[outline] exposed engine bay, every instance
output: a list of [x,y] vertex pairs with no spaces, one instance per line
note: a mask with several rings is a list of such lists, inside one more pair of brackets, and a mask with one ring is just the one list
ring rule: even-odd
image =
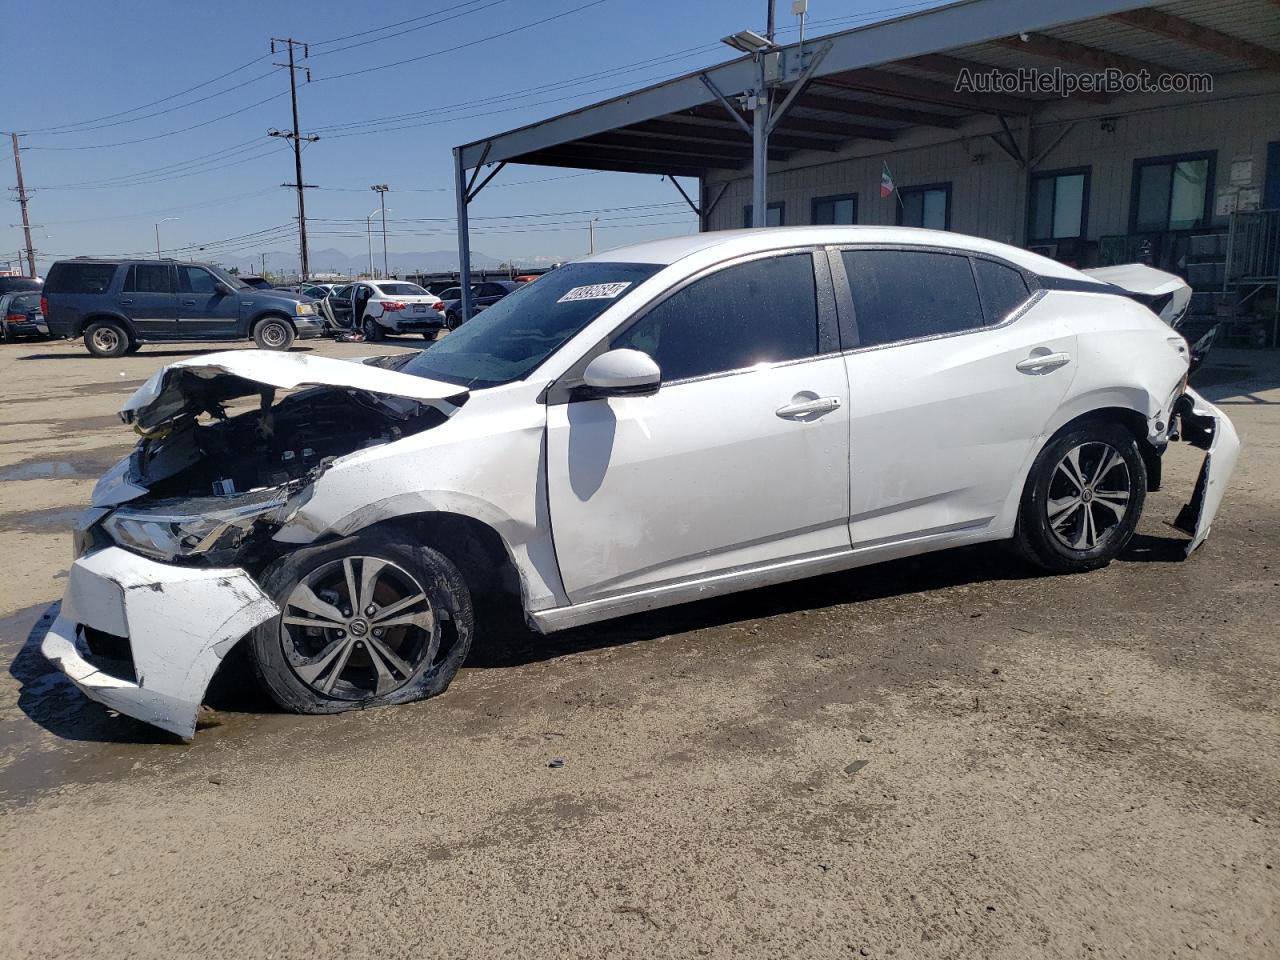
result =
[[264,487],[275,487],[319,475],[328,461],[364,448],[391,442],[441,423],[446,417],[439,410],[403,398],[380,398],[354,390],[320,387],[303,390],[274,405],[274,389],[263,389],[260,408],[226,418],[220,404],[210,411],[212,423],[195,416],[184,416],[143,437],[134,455],[130,478],[149,489],[147,500],[172,498],[231,497]]

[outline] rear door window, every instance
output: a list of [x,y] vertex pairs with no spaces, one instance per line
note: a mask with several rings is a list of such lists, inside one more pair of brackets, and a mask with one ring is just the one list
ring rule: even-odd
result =
[[999,324],[1027,300],[1030,293],[1022,274],[1009,266],[974,257],[973,265],[983,309],[988,324]]
[[51,268],[45,288],[47,293],[100,294],[109,291],[117,269],[117,264],[69,263],[57,263]]
[[845,250],[842,255],[854,306],[860,346],[872,346],[975,329],[984,326],[984,317],[972,268],[967,256],[939,252],[906,250]]
[[762,258],[730,266],[690,284],[664,300],[611,342],[610,347],[637,349],[650,355],[661,368],[663,383],[747,368],[762,363],[773,363],[818,355],[818,314],[812,255],[806,252]]
[[132,293],[160,293],[165,294],[173,292],[171,273],[170,267],[166,264],[135,264],[129,268],[129,272],[125,282],[124,291]]

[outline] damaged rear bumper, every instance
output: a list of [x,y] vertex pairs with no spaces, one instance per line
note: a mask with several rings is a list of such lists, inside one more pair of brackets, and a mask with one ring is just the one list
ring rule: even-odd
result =
[[72,565],[60,613],[42,643],[42,652],[89,697],[117,711],[188,739],[194,735],[198,710],[208,685],[224,655],[249,631],[280,612],[245,571],[235,568],[197,569],[158,563],[113,546],[82,557]]
[[1189,387],[1178,402],[1182,438],[1207,452],[1191,499],[1181,510],[1174,524],[1193,537],[1185,549],[1188,556],[1205,541],[1221,503],[1239,454],[1240,442],[1234,426],[1224,413]]

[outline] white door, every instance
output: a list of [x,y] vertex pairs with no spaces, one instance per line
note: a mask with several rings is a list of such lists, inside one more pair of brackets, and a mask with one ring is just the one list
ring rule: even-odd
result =
[[548,407],[547,469],[550,516],[562,578],[571,601],[580,602],[769,562],[848,550],[848,388],[843,359],[834,350],[834,316],[819,321],[812,254],[805,252],[759,258],[725,267],[680,289],[616,335],[609,346],[645,350],[663,370],[662,388],[651,396],[580,400]]
[[855,549],[925,536],[965,535],[989,527],[1020,488],[1021,472],[1075,376],[1075,337],[1051,308],[1036,306],[1021,275],[1009,266],[985,259],[917,250],[847,250],[841,255],[852,296],[860,347],[845,356],[850,384],[851,497],[850,536]]

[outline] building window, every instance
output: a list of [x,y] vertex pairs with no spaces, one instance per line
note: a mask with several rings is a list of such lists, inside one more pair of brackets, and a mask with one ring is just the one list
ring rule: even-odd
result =
[[851,225],[857,223],[857,193],[813,198],[812,204],[812,223],[816,225]]
[[[781,226],[785,224],[785,202],[780,202],[767,203],[766,212],[766,226],[771,227]],[[744,206],[743,227],[749,228],[753,226],[753,206],[749,204]]]
[[1135,160],[1131,212],[1131,232],[1156,232],[1193,229],[1205,226],[1209,223],[1215,153],[1204,153]]
[[950,203],[951,187],[950,183],[944,183],[898,189],[899,201],[897,208],[897,224],[905,226],[920,227],[947,231],[950,227]]
[[1030,240],[1035,242],[1084,238],[1087,232],[1087,203],[1089,184],[1089,168],[1078,168],[1038,174],[1032,177],[1030,211]]

